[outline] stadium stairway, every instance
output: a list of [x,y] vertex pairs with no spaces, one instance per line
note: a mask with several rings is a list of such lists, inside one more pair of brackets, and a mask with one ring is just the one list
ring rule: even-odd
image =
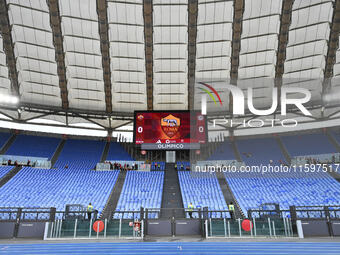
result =
[[4,185],[13,177],[22,169],[22,166],[18,166],[16,167],[15,167],[4,176],[0,180],[0,188]]
[[5,154],[9,148],[13,143],[15,140],[17,135],[15,134],[13,134],[6,142],[2,147],[0,150],[0,155],[3,154]]
[[332,145],[336,148],[337,152],[340,152],[340,145],[333,135],[326,129],[325,135],[326,135]]
[[277,136],[276,138],[276,142],[277,141],[280,148],[284,156],[287,163],[290,164],[291,162],[291,157],[286,147],[282,141],[280,137]]
[[235,157],[238,162],[242,162],[241,154],[240,153],[237,146],[236,142],[233,140],[231,142],[231,146],[235,155]]
[[107,218],[108,219],[111,217],[112,213],[113,212],[114,212],[117,206],[121,193],[126,177],[127,173],[127,171],[120,171],[116,182],[112,190],[108,199],[102,212],[100,218],[103,219]]
[[[163,209],[180,208],[184,208],[180,187],[178,175],[176,170],[175,169],[175,164],[171,163],[167,163],[165,167],[164,181],[163,188],[162,200],[162,204],[161,208]],[[172,210],[162,210],[161,213],[160,217],[163,218],[170,218],[172,214]],[[175,213],[175,217],[178,218],[185,218],[185,214],[184,210],[176,210]]]
[[235,210],[235,213],[234,218],[237,219],[245,218],[245,217],[231,189],[227,181],[226,180],[224,173],[220,172],[217,172],[216,175],[217,178],[222,192],[226,203],[228,205],[232,202],[234,206]]
[[102,163],[105,162],[105,161],[107,158],[108,153],[110,148],[110,143],[111,142],[107,141],[104,148],[103,152],[101,156],[100,162]]
[[66,142],[66,140],[62,139],[56,149],[51,159],[51,167],[53,167],[57,160]]
[[330,171],[329,170],[328,174],[333,177],[336,181],[340,182],[340,174],[333,171],[332,172]]

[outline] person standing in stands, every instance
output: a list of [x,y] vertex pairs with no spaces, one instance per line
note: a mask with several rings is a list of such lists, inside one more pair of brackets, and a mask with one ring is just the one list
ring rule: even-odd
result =
[[190,218],[192,219],[193,218],[192,213],[193,213],[194,205],[190,202],[188,206],[188,213]]
[[234,207],[233,202],[229,202],[231,203],[228,205],[229,212],[230,214],[230,218],[233,219],[234,219],[234,212],[235,208]]
[[93,209],[93,207],[91,203],[89,203],[89,205],[87,207],[88,220],[91,220],[91,216]]

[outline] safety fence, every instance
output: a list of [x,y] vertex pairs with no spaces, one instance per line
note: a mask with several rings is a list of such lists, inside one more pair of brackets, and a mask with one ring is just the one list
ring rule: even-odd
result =
[[108,219],[100,220],[80,220],[76,219],[74,220],[56,220],[52,222],[46,222],[44,236],[44,240],[59,239],[104,239],[108,238],[121,239],[142,239],[144,236],[144,220],[133,220],[135,221],[121,219],[115,220],[106,220]]
[[60,239],[75,238],[79,239],[108,238],[131,238],[138,239],[147,236],[168,236],[199,235],[204,238],[263,237],[297,237],[301,232],[306,236],[340,236],[340,206],[292,206],[288,209],[280,209],[279,205],[266,204],[260,208],[249,210],[246,218],[235,219],[235,215],[226,210],[210,210],[206,207],[201,209],[175,208],[168,209],[164,208],[143,208],[133,211],[114,211],[109,218],[99,218],[100,215],[92,214],[90,218],[82,205],[67,205],[65,211],[58,211],[54,208],[28,208],[0,207],[0,238],[25,237],[31,238],[36,237],[48,239]]
[[214,219],[210,218],[205,221],[205,230],[206,238],[229,238],[236,237],[238,238],[243,237],[247,238],[254,237],[268,237],[272,238],[281,237],[294,237],[297,235],[293,230],[293,224],[290,218],[276,219],[255,219],[257,218],[249,219],[241,219],[231,220],[226,218],[222,219]]

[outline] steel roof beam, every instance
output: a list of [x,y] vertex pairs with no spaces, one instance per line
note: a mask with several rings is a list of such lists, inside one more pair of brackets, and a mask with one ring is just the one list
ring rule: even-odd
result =
[[151,0],[144,0],[143,3],[144,30],[145,48],[145,59],[146,79],[147,101],[147,110],[153,110],[153,1]]
[[67,86],[66,70],[65,63],[65,56],[63,44],[63,39],[61,27],[61,20],[58,0],[48,0],[47,3],[48,3],[50,19],[50,24],[52,29],[53,37],[53,42],[55,49],[55,57],[57,65],[57,71],[59,79],[59,84],[62,102],[62,109],[69,109],[68,93]]
[[188,3],[188,106],[189,110],[193,110],[194,108],[194,92],[195,85],[196,63],[196,52],[197,28],[198,6],[198,0],[189,0]]
[[16,60],[14,52],[14,46],[11,33],[11,26],[9,21],[8,10],[6,0],[0,0],[0,28],[3,41],[3,46],[6,57],[6,61],[8,66],[9,73],[9,77],[11,82],[11,86],[12,92],[13,93],[17,96],[21,95],[20,94],[18,79],[18,74],[16,66]]
[[107,114],[112,112],[112,86],[111,80],[110,57],[110,46],[109,35],[108,31],[109,29],[107,13],[107,0],[97,0],[97,9],[99,28],[100,42],[102,57],[103,76],[104,84],[106,110]]
[[329,84],[330,80],[333,76],[333,73],[334,65],[336,61],[336,53],[339,47],[339,43],[340,23],[340,0],[336,0],[333,4],[333,14],[328,43],[328,47],[326,59],[325,63],[323,87],[325,87]]
[[[244,8],[245,2],[244,4],[244,0],[234,0],[233,6],[234,8],[233,19],[232,28],[231,57],[230,81],[231,84],[236,85],[237,85],[238,74],[239,62],[241,44],[242,24]],[[230,92],[229,103],[229,110],[232,115],[233,109],[233,99],[231,94]]]
[[286,58],[286,51],[288,43],[289,35],[289,29],[291,22],[292,15],[292,11],[294,0],[283,0],[282,5],[280,20],[280,26],[278,40],[278,47],[276,59],[275,72],[275,79],[274,84],[278,89],[279,98],[281,94],[282,80],[282,79],[284,72],[284,65]]

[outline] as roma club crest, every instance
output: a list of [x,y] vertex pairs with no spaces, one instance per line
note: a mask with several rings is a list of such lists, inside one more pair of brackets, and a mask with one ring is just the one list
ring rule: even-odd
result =
[[180,119],[170,114],[166,117],[161,119],[161,127],[164,133],[170,138],[172,138],[178,132],[180,125]]

